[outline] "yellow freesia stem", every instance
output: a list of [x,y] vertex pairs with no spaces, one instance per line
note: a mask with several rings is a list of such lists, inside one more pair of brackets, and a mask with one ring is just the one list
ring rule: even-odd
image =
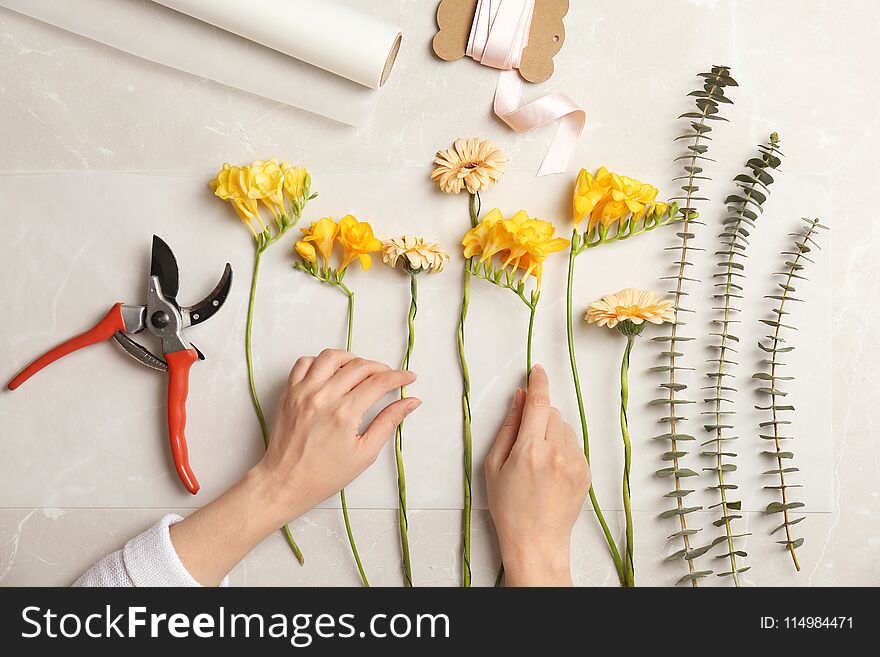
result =
[[539,298],[539,293],[530,306],[530,310],[528,330],[527,341],[527,358],[526,381],[527,383],[532,369],[532,351],[533,333],[536,311]]
[[[530,310],[529,317],[529,321],[527,339],[527,351],[526,385],[528,381],[532,368],[532,354],[533,332],[536,313],[537,308],[540,297],[540,292],[536,291],[532,298],[532,302],[528,304]],[[502,586],[504,577],[504,564],[501,563],[496,577],[495,584],[496,588]]]
[[[470,587],[472,574],[470,554],[472,499],[472,477],[473,473],[470,392],[470,380],[465,349],[465,326],[468,312],[470,284],[473,257],[465,261],[461,309],[457,335],[458,354],[462,376],[462,404],[464,459],[464,490],[462,560],[462,583],[464,587]],[[480,198],[479,193],[470,195],[469,204],[470,219],[472,228],[479,224]]]
[[246,358],[250,390],[253,404],[261,429],[265,449],[269,446],[269,434],[266,421],[256,389],[253,364],[252,349],[252,331],[256,292],[263,249],[258,247],[255,252],[254,265],[250,293],[246,327]]
[[[575,227],[572,237],[572,245],[570,249],[568,271],[566,305],[566,324],[568,347],[573,383],[576,395],[583,441],[584,452],[587,462],[590,463],[589,436],[585,408],[578,370],[573,333],[573,313],[572,304],[574,269],[576,254],[574,246],[578,234]],[[590,501],[609,547],[621,585],[625,587],[626,581],[622,559],[599,504],[592,484],[589,490]]]
[[[360,576],[365,587],[371,587],[361,561],[352,529],[346,500],[345,489],[340,489],[340,498],[345,527],[350,545]],[[352,347],[352,341],[354,314],[355,300],[354,293],[341,281],[335,284],[339,287],[348,298],[348,313],[346,350],[350,352]]]
[[[265,449],[269,446],[269,431],[256,389],[253,364],[252,349],[253,320],[257,285],[262,255],[266,245],[256,247],[250,292],[246,326],[245,346],[247,367],[250,391],[253,404],[261,429]],[[304,564],[304,557],[292,535],[288,526],[284,524],[282,531],[289,546],[300,564]]]
[[[405,587],[413,587],[413,579],[408,537],[408,526],[405,475],[403,453],[403,421],[397,427],[395,438],[395,452],[398,476],[399,504],[399,521],[401,545],[403,559]],[[408,370],[415,340],[415,327],[414,322],[417,312],[418,287],[416,275],[410,274],[411,302],[408,315],[408,337],[406,350],[402,365],[402,370]],[[400,398],[404,399],[407,395],[406,386],[400,388]]]
[[620,419],[621,433],[624,445],[624,465],[622,483],[622,493],[626,524],[625,537],[625,586],[634,587],[633,535],[634,531],[631,506],[631,489],[630,482],[631,460],[631,444],[628,429],[627,411],[629,394],[628,385],[628,375],[630,356],[634,343],[635,337],[627,334],[627,343],[622,360],[620,377],[621,385],[621,396]]

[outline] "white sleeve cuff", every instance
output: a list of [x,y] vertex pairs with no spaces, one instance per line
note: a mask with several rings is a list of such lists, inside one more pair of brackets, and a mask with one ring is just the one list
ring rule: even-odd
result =
[[[130,540],[122,550],[123,562],[129,578],[135,587],[197,587],[201,586],[192,576],[181,561],[172,543],[168,527],[184,519],[176,514],[168,514],[143,533]],[[224,587],[228,586],[228,576],[218,585]]]

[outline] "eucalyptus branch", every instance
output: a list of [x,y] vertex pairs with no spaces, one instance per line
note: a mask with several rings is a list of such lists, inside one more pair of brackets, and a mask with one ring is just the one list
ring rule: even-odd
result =
[[679,117],[688,119],[690,129],[674,141],[687,141],[687,152],[674,161],[683,163],[683,175],[674,179],[685,183],[681,186],[683,195],[672,200],[682,201],[684,218],[677,233],[679,244],[665,249],[677,252],[678,256],[674,262],[675,274],[661,279],[674,281],[674,288],[668,292],[673,295],[676,318],[672,324],[669,335],[653,339],[667,345],[661,354],[664,364],[651,370],[665,373],[668,379],[660,386],[665,396],[652,403],[667,407],[667,414],[659,420],[668,430],[654,439],[670,443],[662,458],[665,463],[672,463],[656,471],[656,476],[674,479],[674,489],[665,495],[676,500],[676,506],[662,513],[661,517],[678,517],[679,530],[670,535],[668,539],[680,539],[684,547],[667,558],[671,560],[683,558],[688,566],[688,573],[679,579],[679,583],[688,582],[696,588],[699,579],[711,574],[711,570],[697,570],[695,559],[709,548],[691,548],[691,538],[698,530],[687,527],[686,514],[701,510],[701,506],[685,506],[683,499],[694,491],[683,487],[681,479],[698,476],[694,470],[683,467],[682,463],[687,453],[680,443],[695,440],[693,436],[681,432],[681,425],[687,418],[680,415],[680,407],[694,402],[678,395],[688,387],[678,379],[678,373],[693,369],[679,365],[679,359],[685,355],[680,344],[694,339],[682,335],[682,315],[693,311],[683,306],[689,284],[698,280],[688,276],[690,252],[702,250],[691,245],[694,227],[702,224],[696,220],[697,214],[694,203],[709,200],[699,195],[700,181],[711,180],[704,175],[703,163],[712,161],[706,156],[712,130],[711,121],[728,121],[719,114],[720,104],[733,104],[725,94],[726,87],[738,86],[727,66],[713,66],[709,72],[698,74],[703,80],[703,88],[688,94],[695,99],[696,111],[687,112]]
[[778,476],[779,484],[763,487],[767,489],[779,491],[781,500],[769,504],[764,511],[768,514],[782,513],[783,523],[771,531],[771,535],[785,529],[786,540],[778,541],[790,553],[795,569],[801,570],[795,550],[803,545],[805,539],[793,537],[792,526],[804,520],[805,515],[792,519],[790,511],[805,506],[802,502],[792,501],[789,490],[800,486],[786,482],[786,476],[800,471],[796,466],[786,466],[785,462],[794,459],[793,451],[782,449],[782,441],[794,438],[781,434],[781,427],[792,423],[781,418],[782,413],[796,411],[792,403],[782,404],[778,402],[789,394],[782,388],[782,382],[793,380],[794,376],[780,376],[779,371],[784,365],[779,359],[779,354],[789,353],[795,349],[781,335],[782,329],[797,330],[794,326],[782,324],[783,316],[790,313],[785,308],[787,303],[802,302],[792,295],[797,291],[793,284],[797,280],[808,280],[803,276],[804,262],[811,263],[815,262],[807,255],[814,248],[819,249],[816,237],[819,230],[828,230],[818,219],[804,219],[805,225],[800,232],[789,235],[794,238],[794,251],[784,251],[785,269],[777,273],[785,282],[776,282],[781,292],[765,297],[777,302],[772,310],[773,319],[762,319],[762,323],[773,328],[773,334],[765,336],[765,341],[759,341],[758,347],[770,356],[761,361],[768,371],[756,373],[753,378],[764,383],[756,390],[770,397],[770,406],[756,406],[757,410],[768,411],[771,420],[760,423],[760,439],[772,441],[774,450],[762,452],[776,460],[777,467],[763,473],[770,476]]
[[720,501],[709,508],[720,508],[722,514],[713,524],[724,529],[724,533],[713,541],[711,547],[722,543],[728,551],[715,557],[728,560],[730,570],[719,573],[720,577],[731,576],[736,587],[740,585],[739,574],[750,568],[737,566],[737,557],[747,557],[745,550],[736,547],[734,540],[749,534],[734,534],[732,526],[735,520],[741,519],[741,501],[731,499],[731,494],[739,488],[724,477],[737,471],[737,465],[733,461],[737,456],[726,444],[738,438],[728,434],[734,427],[733,397],[736,393],[734,367],[737,350],[731,343],[739,344],[739,339],[731,330],[732,325],[741,321],[733,318],[742,311],[735,302],[743,297],[743,287],[739,284],[745,276],[745,262],[750,236],[769,196],[769,187],[775,180],[769,171],[778,169],[781,163],[778,134],[772,133],[768,144],[759,146],[758,156],[747,161],[748,172],[737,176],[735,181],[739,191],[726,199],[729,211],[719,238],[722,247],[714,253],[719,259],[714,277],[716,291],[712,298],[719,305],[713,308],[721,317],[711,320],[717,330],[708,334],[718,338],[716,357],[708,361],[713,369],[707,375],[713,383],[703,389],[711,391],[712,396],[703,400],[713,408],[702,413],[710,418],[704,428],[714,437],[700,446],[714,448],[701,453],[713,459],[713,467],[703,469],[715,473],[717,484],[708,488],[718,492]]

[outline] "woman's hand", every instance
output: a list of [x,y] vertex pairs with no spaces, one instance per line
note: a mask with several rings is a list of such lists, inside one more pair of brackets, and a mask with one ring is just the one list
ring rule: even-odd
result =
[[275,494],[274,504],[279,513],[278,526],[288,522],[344,488],[375,461],[380,451],[405,417],[422,403],[419,399],[411,397],[394,401],[381,411],[361,435],[359,431],[363,415],[387,394],[414,381],[416,377],[410,372],[390,369],[387,365],[357,357],[348,352],[327,349],[317,357],[301,357],[293,367],[279,403],[277,415],[267,452],[255,470],[268,481]]
[[231,569],[265,537],[348,485],[373,462],[400,422],[422,402],[416,398],[398,399],[382,409],[363,433],[358,432],[363,415],[387,394],[416,380],[413,373],[389,369],[385,364],[359,358],[345,351],[325,350],[319,356],[299,359],[292,370],[281,398],[269,446],[263,458],[235,485],[209,504],[170,528],[172,542],[183,564],[197,581],[206,586],[216,586]]
[[528,393],[517,390],[510,410],[485,462],[489,507],[498,535],[505,571],[505,581],[508,586],[570,586],[570,543],[572,530],[590,486],[590,472],[582,449],[571,426],[564,422],[558,410],[551,405],[548,378],[543,368],[537,364],[530,375]]

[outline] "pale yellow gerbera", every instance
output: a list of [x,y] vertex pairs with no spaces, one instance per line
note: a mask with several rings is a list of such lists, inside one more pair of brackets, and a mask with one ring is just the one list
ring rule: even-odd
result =
[[440,272],[451,257],[442,247],[435,243],[427,241],[423,238],[409,235],[405,235],[387,240],[382,244],[383,262],[394,269],[401,259],[406,270],[411,273],[419,273],[423,271]]
[[449,194],[459,194],[465,187],[470,194],[484,191],[500,180],[506,167],[508,159],[504,152],[488,140],[476,138],[455,140],[453,148],[439,151],[434,162],[437,166],[431,174],[431,179],[435,181],[443,192]]
[[638,326],[645,322],[656,324],[675,321],[674,301],[662,299],[651,291],[628,288],[613,294],[604,296],[600,299],[589,304],[585,318],[588,323],[595,323],[599,326],[617,327],[619,323],[628,322]]

